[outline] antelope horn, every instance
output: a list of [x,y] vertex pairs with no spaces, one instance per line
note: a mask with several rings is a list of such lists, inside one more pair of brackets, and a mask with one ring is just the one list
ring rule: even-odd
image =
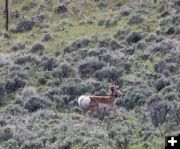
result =
[[114,80],[114,85],[117,86],[117,82],[115,81]]
[[110,83],[111,81],[111,85],[114,85],[114,83],[112,79],[111,79]]

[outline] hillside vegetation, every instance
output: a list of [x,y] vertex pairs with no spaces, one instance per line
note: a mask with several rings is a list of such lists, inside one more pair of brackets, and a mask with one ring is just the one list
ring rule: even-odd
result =
[[[3,17],[0,18],[0,131],[0,149],[96,149],[164,149],[165,136],[180,131],[180,15],[180,0],[157,0],[157,4],[152,0],[66,0],[60,4],[58,0],[10,0],[10,17],[9,32],[5,31],[3,25]],[[91,95],[109,95],[108,89],[110,84],[115,81],[125,93],[122,97],[116,98],[116,103],[118,107],[118,116],[114,116],[112,112],[98,114],[94,112],[92,116],[84,115],[82,109],[78,106],[77,101],[79,96],[84,94]],[[3,0],[0,0],[0,7],[3,11]]]

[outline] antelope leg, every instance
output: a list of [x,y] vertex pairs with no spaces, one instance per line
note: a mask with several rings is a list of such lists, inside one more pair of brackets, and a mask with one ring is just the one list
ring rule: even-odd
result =
[[98,104],[96,104],[90,107],[93,107],[89,110],[91,111],[89,115],[91,116],[93,112],[97,111],[98,109]]
[[108,111],[113,111],[113,112],[114,117],[116,113],[116,116],[119,116],[117,110],[117,106],[113,105]]
[[87,116],[86,115],[86,114],[88,111],[88,109],[84,109],[83,111],[83,115]]

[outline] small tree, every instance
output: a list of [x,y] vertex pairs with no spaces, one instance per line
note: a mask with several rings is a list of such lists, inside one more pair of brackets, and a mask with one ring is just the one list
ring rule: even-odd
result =
[[163,100],[153,100],[148,104],[148,108],[151,115],[152,123],[153,123],[155,127],[157,127],[165,122],[166,120],[167,115],[169,114],[172,109],[172,105],[168,102]]
[[4,86],[0,81],[0,105],[4,103],[5,99],[5,91]]
[[5,21],[4,25],[7,32],[8,31],[9,25],[9,15],[8,4],[8,0],[5,0],[4,3],[4,23]]

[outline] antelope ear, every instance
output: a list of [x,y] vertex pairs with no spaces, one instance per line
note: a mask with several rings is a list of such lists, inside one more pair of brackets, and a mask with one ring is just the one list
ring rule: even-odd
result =
[[109,88],[112,93],[114,91],[114,87],[112,86]]

